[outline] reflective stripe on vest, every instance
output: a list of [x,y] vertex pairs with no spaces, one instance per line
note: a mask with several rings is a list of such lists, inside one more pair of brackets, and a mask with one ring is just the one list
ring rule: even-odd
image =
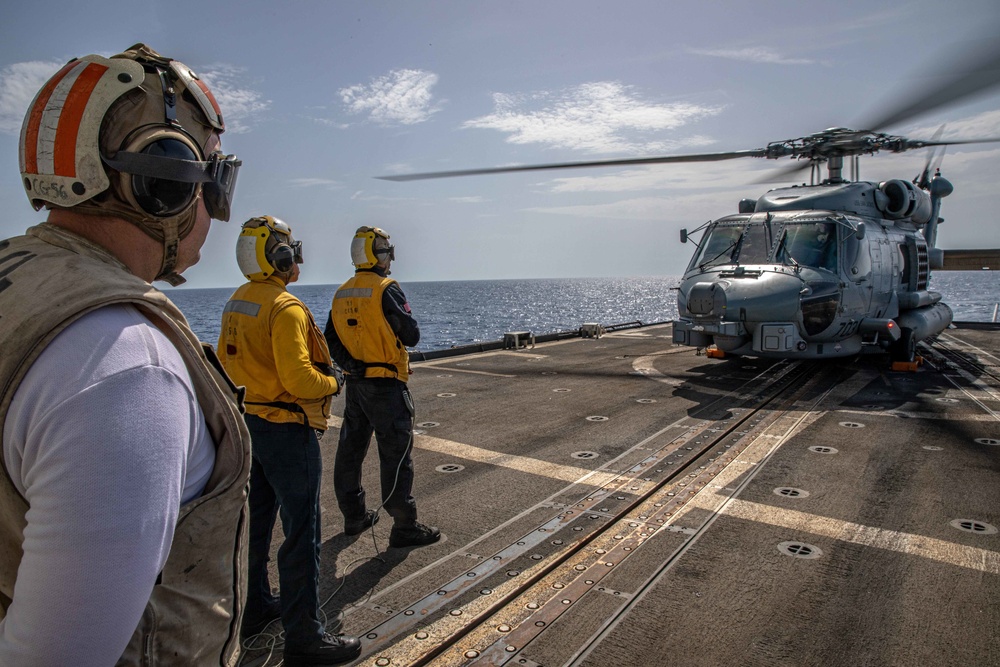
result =
[[359,271],[336,291],[332,302],[331,316],[338,338],[351,356],[366,365],[365,378],[385,377],[408,381],[408,365],[409,357],[405,347],[392,330],[382,310],[382,300],[385,290],[397,281],[370,271]]

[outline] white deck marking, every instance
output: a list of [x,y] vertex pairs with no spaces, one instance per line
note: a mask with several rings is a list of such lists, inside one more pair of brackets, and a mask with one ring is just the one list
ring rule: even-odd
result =
[[[413,363],[414,368],[429,368],[454,372],[483,375],[495,377],[514,378],[519,376],[515,374],[505,374],[461,368],[445,364],[455,364],[456,358],[444,358],[435,360]],[[547,358],[547,355],[511,350],[502,350],[466,355],[462,355],[462,359],[479,359],[497,355],[512,356],[537,360]]]
[[[589,470],[585,468],[557,464],[529,457],[502,453],[470,445],[426,435],[415,435],[414,444],[418,448],[460,458],[469,461],[483,463],[571,483],[583,483],[600,487],[620,478],[620,474]],[[332,416],[329,426],[339,428],[343,421],[341,417]]]
[[1000,553],[979,548],[966,546],[931,537],[878,528],[803,512],[733,498],[722,510],[722,514],[742,519],[822,536],[841,541],[920,557],[948,564],[991,574],[1000,574]]

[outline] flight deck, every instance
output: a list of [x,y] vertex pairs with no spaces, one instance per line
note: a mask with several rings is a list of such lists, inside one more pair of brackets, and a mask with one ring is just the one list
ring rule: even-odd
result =
[[[671,325],[663,324],[544,342],[518,337],[513,346],[414,362],[410,386],[416,400],[415,491],[420,520],[443,530],[442,542],[417,549],[388,549],[389,516],[361,535],[347,538],[331,487],[337,427],[321,440],[324,455],[322,599],[328,614],[343,608],[345,631],[362,637],[363,653],[353,664],[382,666],[425,665],[1000,665],[1000,400],[1000,326],[962,323],[917,347],[923,362],[915,372],[892,371],[886,355],[822,361],[706,357],[672,343]],[[379,497],[375,442],[364,468],[369,504]],[[278,664],[259,638],[242,665]],[[342,399],[334,399],[334,415],[342,414]]]

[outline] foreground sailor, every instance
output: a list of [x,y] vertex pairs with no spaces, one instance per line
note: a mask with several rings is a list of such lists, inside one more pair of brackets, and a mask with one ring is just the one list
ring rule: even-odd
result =
[[[249,582],[243,636],[248,638],[260,632],[280,616],[285,634],[284,665],[333,665],[355,658],[362,650],[358,638],[338,634],[341,624],[339,615],[324,629],[319,598],[319,575],[321,542],[319,494],[322,463],[317,433],[327,430],[332,396],[341,391],[325,340],[307,307],[285,287],[298,279],[302,260],[301,242],[293,239],[289,225],[278,219],[265,215],[246,221],[237,242],[237,262],[249,282],[238,288],[225,306],[218,348],[223,365],[237,384],[246,386],[246,422],[253,439],[249,505],[250,509]],[[280,601],[272,595],[268,574],[268,560],[275,519],[279,511],[285,538],[278,552]]]
[[239,161],[218,151],[224,122],[213,96],[187,67],[139,44],[110,59],[94,55],[69,62],[46,83],[30,106],[21,132],[20,171],[31,204],[49,209],[48,221],[0,244],[0,419],[3,431],[0,494],[0,665],[235,665],[245,569],[245,490],[249,473],[249,438],[229,383],[210,348],[204,350],[174,305],[150,281],[183,282],[179,274],[197,262],[212,219],[227,220]]
[[379,228],[363,226],[357,230],[351,246],[352,261],[356,268],[356,274],[336,291],[325,333],[333,357],[348,374],[344,415],[335,462],[334,483],[339,507],[345,518],[345,534],[357,535],[378,521],[378,510],[366,508],[365,492],[361,482],[362,465],[374,431],[378,444],[382,505],[395,522],[390,535],[390,547],[416,547],[434,543],[440,539],[440,530],[418,523],[416,504],[411,494],[414,474],[411,454],[413,434],[413,399],[407,387],[409,368],[407,347],[418,344],[420,333],[405,296],[396,281],[388,277],[395,247],[389,244],[389,235]]

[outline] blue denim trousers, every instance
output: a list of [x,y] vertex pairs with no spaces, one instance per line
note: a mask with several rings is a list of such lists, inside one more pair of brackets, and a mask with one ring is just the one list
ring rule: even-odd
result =
[[249,495],[249,513],[248,597],[245,612],[248,618],[261,615],[268,604],[274,602],[268,575],[268,565],[272,534],[276,518],[279,514],[285,538],[277,553],[282,624],[284,628],[286,645],[295,646],[314,642],[324,631],[319,605],[319,573],[321,538],[319,495],[322,461],[316,432],[310,427],[295,423],[274,423],[249,414],[244,416],[252,438],[252,462]]
[[411,454],[413,417],[413,402],[405,383],[391,378],[368,378],[364,379],[347,379],[344,414],[335,461],[334,484],[339,507],[346,521],[357,521],[364,517],[366,509],[366,495],[362,483],[362,466],[374,432],[377,441],[380,464],[381,497],[384,508],[398,525],[410,525],[417,519],[416,504],[411,494],[414,476]]

